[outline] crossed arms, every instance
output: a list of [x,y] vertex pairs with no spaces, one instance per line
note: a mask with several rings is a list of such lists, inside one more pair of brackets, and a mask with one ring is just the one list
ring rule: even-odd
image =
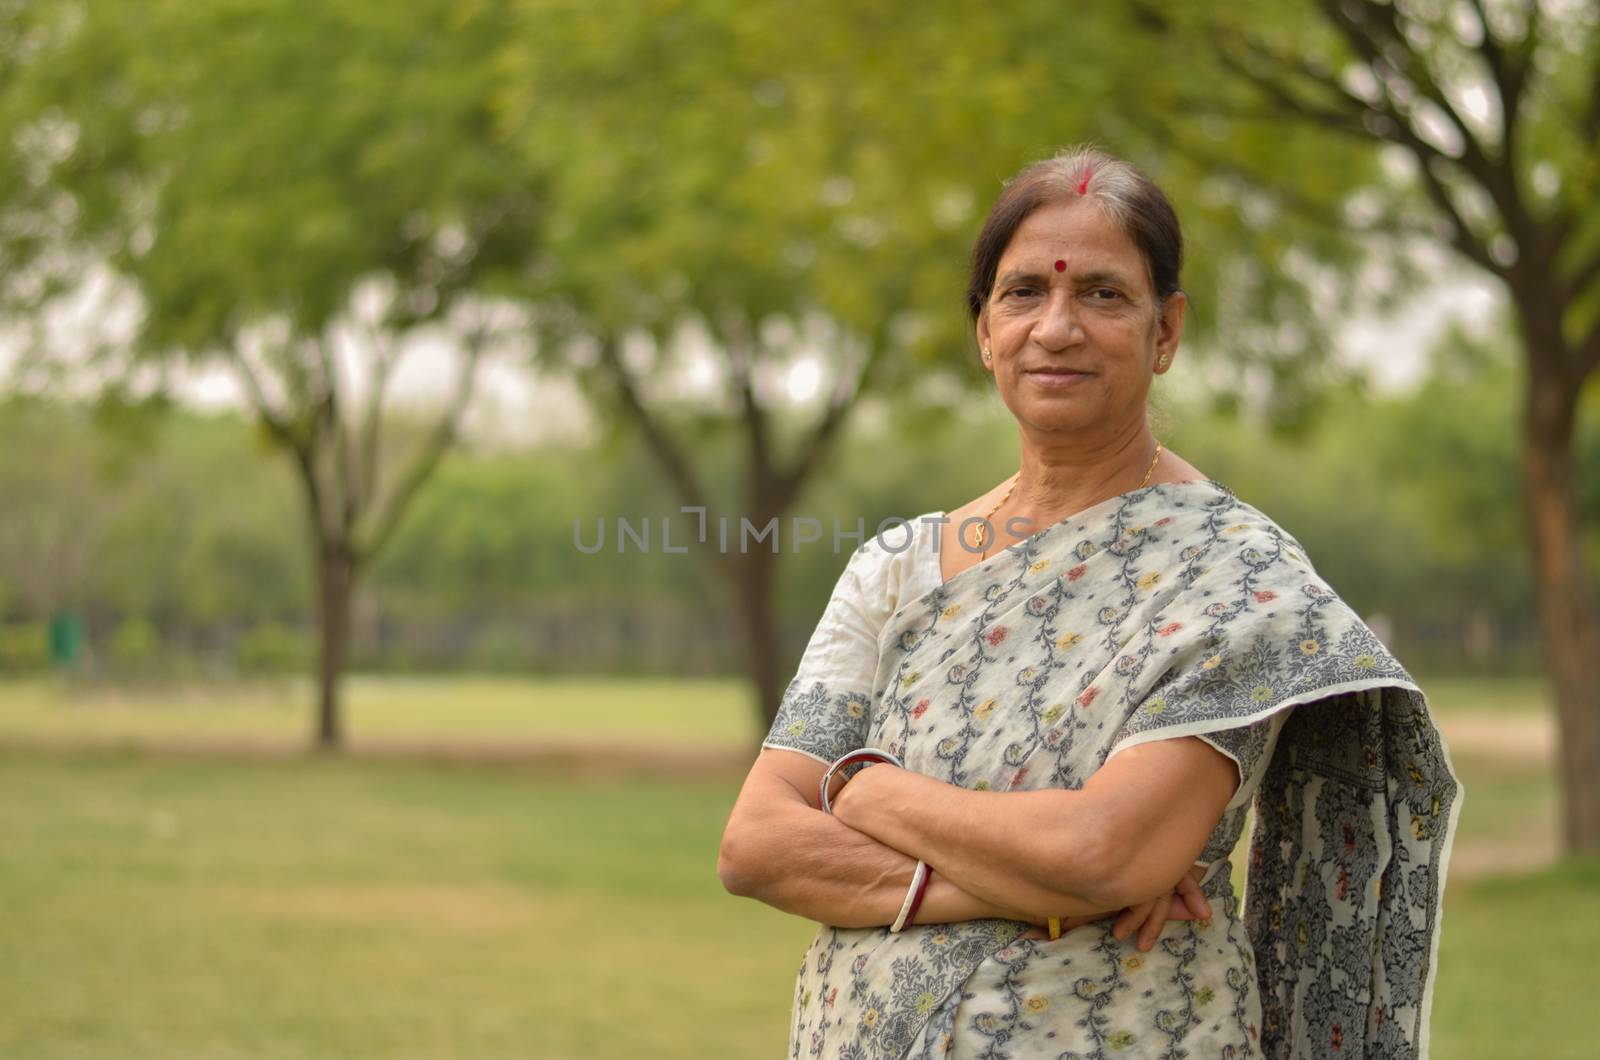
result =
[[824,765],[807,755],[771,748],[762,749],[735,803],[721,845],[717,871],[726,889],[794,914],[839,927],[880,926],[895,920],[919,857],[935,870],[915,922],[929,924],[999,916],[1041,926],[1049,916],[1064,917],[1069,927],[1119,912],[1118,937],[1141,927],[1140,945],[1148,949],[1165,920],[1176,887],[1193,917],[1210,915],[1189,872],[1241,781],[1234,761],[1196,737],[1137,744],[1112,757],[1080,790],[972,791],[884,763],[861,769],[832,800],[834,816],[821,813],[816,796]]

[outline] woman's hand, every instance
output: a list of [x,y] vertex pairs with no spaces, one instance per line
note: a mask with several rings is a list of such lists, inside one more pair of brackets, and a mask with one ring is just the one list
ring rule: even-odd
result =
[[[1202,920],[1211,918],[1211,909],[1197,882],[1204,870],[1197,866],[1178,881],[1172,892],[1136,906],[1126,908],[1117,914],[1109,913],[1062,918],[1061,926],[1062,934],[1086,924],[1102,921],[1114,915],[1118,918],[1112,928],[1113,937],[1121,941],[1137,933],[1136,946],[1140,951],[1147,952],[1152,949],[1166,923],[1170,921]],[[1044,928],[1036,927],[1024,933],[1022,938],[1047,939],[1049,934]]]
[[879,762],[870,762],[858,768],[845,783],[835,779],[834,784],[835,789],[830,795],[830,804],[833,815],[842,822],[853,827],[858,827],[862,812],[871,806],[875,784],[892,781],[890,774],[904,771],[889,763]]
[[1112,935],[1120,941],[1137,933],[1136,947],[1142,952],[1152,949],[1168,920],[1210,919],[1211,910],[1198,885],[1197,878],[1203,871],[1198,866],[1180,879],[1172,892],[1140,905],[1124,909],[1113,926]]

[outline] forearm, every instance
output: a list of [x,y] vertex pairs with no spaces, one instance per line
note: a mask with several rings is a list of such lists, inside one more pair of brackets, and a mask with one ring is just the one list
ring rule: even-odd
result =
[[[795,801],[771,806],[758,821],[748,821],[728,843],[723,857],[737,867],[736,882],[730,889],[795,915],[838,927],[864,927],[890,925],[901,910],[918,861],[831,816]],[[996,917],[1042,923],[1037,915],[977,897],[936,871],[913,923],[924,924]]]
[[949,877],[940,872],[933,870],[923,900],[911,922],[918,924],[947,923],[969,920],[995,918],[1022,921],[1041,926],[1047,924],[1047,915],[1034,911],[1027,911],[999,905],[964,890]]
[[1107,896],[1103,832],[1089,816],[1094,810],[1074,791],[989,792],[968,790],[910,771],[874,765],[846,785],[834,810],[851,826],[883,844],[930,862],[958,887],[981,900],[1009,908],[1044,911],[1057,916],[1087,915],[1123,905]]

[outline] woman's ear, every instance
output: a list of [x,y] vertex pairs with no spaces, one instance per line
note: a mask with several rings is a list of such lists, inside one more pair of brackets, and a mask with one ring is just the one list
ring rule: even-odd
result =
[[1156,368],[1157,373],[1165,372],[1170,366],[1175,357],[1181,337],[1183,323],[1187,306],[1187,296],[1182,290],[1176,290],[1160,303],[1154,323],[1156,334],[1155,338]]
[[986,310],[979,315],[976,325],[975,332],[979,347],[980,361],[984,370],[992,374],[993,370],[987,314]]

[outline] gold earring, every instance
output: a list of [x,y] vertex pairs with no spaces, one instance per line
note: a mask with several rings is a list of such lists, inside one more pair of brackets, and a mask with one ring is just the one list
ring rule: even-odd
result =
[[990,361],[992,356],[991,349],[986,345],[983,349],[983,356],[986,363]]
[[1162,355],[1160,358],[1158,363],[1160,368],[1164,369],[1168,366],[1170,359],[1169,355]]

